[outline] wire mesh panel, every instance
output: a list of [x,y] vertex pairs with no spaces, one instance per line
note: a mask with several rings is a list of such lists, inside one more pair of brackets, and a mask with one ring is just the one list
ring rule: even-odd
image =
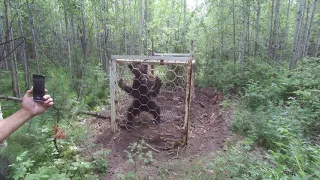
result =
[[189,68],[190,57],[178,58],[154,57],[115,58],[111,61],[114,66],[111,79],[111,83],[115,90],[110,92],[114,94],[114,99],[115,105],[113,110],[120,128],[138,130],[145,139],[149,139],[150,142],[161,140],[168,145],[174,146],[185,139],[186,131],[186,122],[189,116],[186,107],[189,107],[190,101],[187,97],[188,88],[190,79],[188,77],[192,68]]

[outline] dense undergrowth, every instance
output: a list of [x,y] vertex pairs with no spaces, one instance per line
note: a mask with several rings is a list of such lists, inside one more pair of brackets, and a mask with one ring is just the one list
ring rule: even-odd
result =
[[238,99],[236,104],[237,110],[234,118],[231,123],[231,128],[233,132],[244,137],[243,141],[229,144],[226,151],[217,153],[214,160],[206,162],[206,167],[199,169],[202,178],[217,179],[319,179],[320,177],[320,105],[320,59],[304,59],[294,71],[290,71],[285,68],[276,68],[265,63],[251,60],[239,66],[232,63],[224,62],[220,63],[202,77],[199,85],[211,85],[227,93],[238,93],[240,98]]
[[[55,105],[46,112],[39,116],[35,117],[22,126],[18,131],[11,135],[8,139],[8,146],[1,152],[0,159],[0,175],[6,175],[6,179],[98,179],[98,174],[105,172],[108,165],[106,158],[109,150],[95,152],[91,149],[97,145],[88,141],[90,128],[84,126],[81,119],[85,118],[77,113],[80,110],[88,110],[99,107],[108,105],[109,94],[106,76],[104,71],[99,67],[92,66],[87,68],[86,76],[81,81],[74,80],[74,83],[82,83],[83,88],[81,101],[78,101],[76,90],[70,86],[69,78],[69,74],[61,68],[52,68],[45,73],[46,79],[46,88],[54,99]],[[20,108],[20,104],[16,102],[6,101],[1,101],[3,116],[6,117],[10,115]],[[68,135],[65,139],[57,139],[56,146],[53,140],[54,134],[54,126],[56,125]],[[6,81],[2,80],[0,90],[1,94],[11,95],[11,90],[10,81]],[[3,76],[10,76],[6,72],[2,72]],[[22,86],[21,89],[26,89]]]

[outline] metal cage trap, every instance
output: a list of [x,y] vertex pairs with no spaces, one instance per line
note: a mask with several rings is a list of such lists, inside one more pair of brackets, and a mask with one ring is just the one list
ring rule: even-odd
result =
[[193,79],[193,66],[195,62],[190,54],[183,54],[173,53],[169,54],[159,53],[153,53],[153,56],[131,56],[111,55],[110,74],[111,120],[111,127],[113,132],[117,132],[120,127],[134,129],[141,131],[145,131],[153,138],[149,138],[150,141],[156,137],[161,139],[167,141],[173,137],[178,138],[181,143],[186,145],[188,141],[191,98],[194,94]]

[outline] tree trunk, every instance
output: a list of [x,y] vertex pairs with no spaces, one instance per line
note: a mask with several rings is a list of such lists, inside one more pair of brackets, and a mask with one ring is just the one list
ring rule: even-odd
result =
[[242,63],[244,61],[245,57],[245,53],[247,48],[246,45],[247,25],[246,27],[247,23],[247,19],[246,14],[247,16],[246,9],[246,0],[242,0],[243,5],[242,18],[243,26],[242,35],[239,48],[239,62]]
[[66,32],[67,48],[68,64],[70,76],[69,77],[70,84],[72,84],[72,68],[71,51],[70,42],[69,29],[69,25],[67,15],[67,9],[66,0],[64,0],[64,14],[65,24]]
[[[26,40],[24,39],[21,45],[20,52],[21,50],[21,55],[23,66],[24,72],[25,88],[28,89],[30,88],[30,81],[31,83],[29,69],[28,64],[28,60],[26,56],[26,46],[25,42]],[[22,24],[21,15],[20,11],[18,11],[18,16],[20,32],[21,37],[24,37],[23,25]],[[20,3],[21,4],[20,0],[18,0],[18,7],[20,10],[21,7]]]
[[287,8],[286,17],[286,23],[285,27],[283,47],[281,49],[285,51],[283,52],[282,50],[282,55],[281,59],[285,59],[289,57],[287,56],[289,56],[287,52],[288,52],[287,50],[288,38],[288,34],[289,18],[290,12],[291,0],[289,0]]
[[248,55],[249,57],[250,55],[250,1],[248,0],[246,0],[246,54],[245,52],[247,58]]
[[254,55],[255,57],[257,56],[258,48],[259,37],[260,27],[260,18],[261,4],[260,0],[257,0],[257,4],[258,2],[257,7],[258,5],[257,10],[256,26],[255,39]]
[[[131,55],[134,54],[134,29],[135,28],[131,27],[131,32],[129,33],[130,37],[129,36],[130,42],[130,53]],[[133,21],[132,10],[132,0],[129,0],[129,4],[130,18],[130,25],[133,25]]]
[[276,5],[274,25],[273,35],[271,47],[272,47],[271,52],[272,50],[272,60],[277,60],[277,50],[279,47],[278,41],[279,27],[279,16],[280,4],[280,0],[276,0]]
[[299,43],[300,45],[299,39],[302,22],[302,16],[304,11],[305,5],[305,0],[301,0],[300,2],[298,14],[297,16],[296,27],[294,38],[292,50],[292,53],[290,61],[290,70],[293,70],[295,68],[299,55],[298,50],[299,52]]
[[307,55],[308,53],[308,49],[310,37],[310,34],[313,22],[315,11],[317,0],[314,0],[314,1],[311,14],[309,25],[307,29],[305,41],[304,46],[303,53],[303,57]]
[[234,0],[232,0],[233,5],[232,3],[233,9],[232,7],[233,15],[233,55],[234,63],[236,63],[236,29],[235,25],[236,27],[235,22],[235,4]]
[[103,19],[103,30],[104,28],[103,37],[103,41],[104,57],[104,61],[103,66],[105,71],[108,72],[109,72],[109,67],[110,63],[109,62],[110,58],[109,60],[108,45],[107,47],[108,41],[108,34],[107,23],[107,19],[108,9],[106,0],[103,0],[103,7],[105,14],[104,18]]
[[79,64],[78,79],[79,84],[78,85],[78,90],[77,92],[78,96],[78,100],[80,100],[82,95],[83,85],[81,82],[81,81],[83,77],[85,64],[87,64],[88,51],[87,46],[88,42],[87,41],[87,33],[85,17],[85,13],[84,0],[82,0],[81,3],[82,15],[81,20],[82,24],[81,33],[81,43],[83,58],[82,62]]
[[317,57],[319,53],[320,41],[320,33],[318,34],[318,38],[315,48],[314,57]]
[[143,9],[142,0],[140,0],[139,3],[139,55],[142,55],[143,52],[141,51],[143,51],[142,48],[143,50],[142,46],[143,30]]
[[9,21],[9,12],[8,1],[6,0],[4,0],[5,15],[6,31],[6,36],[5,40],[7,43],[6,47],[7,57],[9,60],[9,65],[12,79],[12,88],[14,97],[20,97],[20,93],[18,80],[17,71],[15,63],[15,54],[13,42],[12,33],[12,29],[11,24]]
[[40,68],[38,56],[37,44],[36,39],[35,33],[34,22],[32,13],[30,7],[29,0],[26,0],[28,10],[29,14],[30,28],[31,26],[32,39],[34,47],[35,58],[36,62],[37,74],[40,74]]
[[124,26],[124,41],[125,55],[129,54],[128,53],[127,38],[126,23],[126,15],[125,6],[125,2],[124,0],[122,6],[123,4],[123,12]]
[[268,63],[272,57],[272,48],[273,36],[273,32],[274,16],[274,0],[272,0],[271,14],[270,27],[270,32],[268,50]]
[[186,53],[186,0],[184,0],[184,27],[183,34],[184,32],[183,43],[183,52]]
[[[149,21],[148,14],[148,0],[145,0],[145,7],[144,16],[144,20],[145,24],[144,22],[145,36],[145,43],[144,47],[145,47],[144,49],[148,50],[149,48],[149,34],[148,25]],[[147,52],[147,56],[149,53],[150,52]]]

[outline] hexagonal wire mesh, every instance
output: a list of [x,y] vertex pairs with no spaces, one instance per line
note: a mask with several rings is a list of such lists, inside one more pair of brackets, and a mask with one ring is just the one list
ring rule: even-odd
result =
[[[114,55],[112,59],[111,74],[111,105],[114,109],[112,119],[117,119],[117,122],[112,125],[115,131],[118,123],[121,127],[137,129],[148,129],[149,133],[155,130],[162,131],[166,131],[166,134],[175,133],[183,128],[183,132],[188,131],[188,125],[190,102],[190,93],[192,66],[193,61],[190,57],[159,57],[151,56],[147,57],[131,56],[118,56]],[[181,133],[182,138],[189,133]]]

